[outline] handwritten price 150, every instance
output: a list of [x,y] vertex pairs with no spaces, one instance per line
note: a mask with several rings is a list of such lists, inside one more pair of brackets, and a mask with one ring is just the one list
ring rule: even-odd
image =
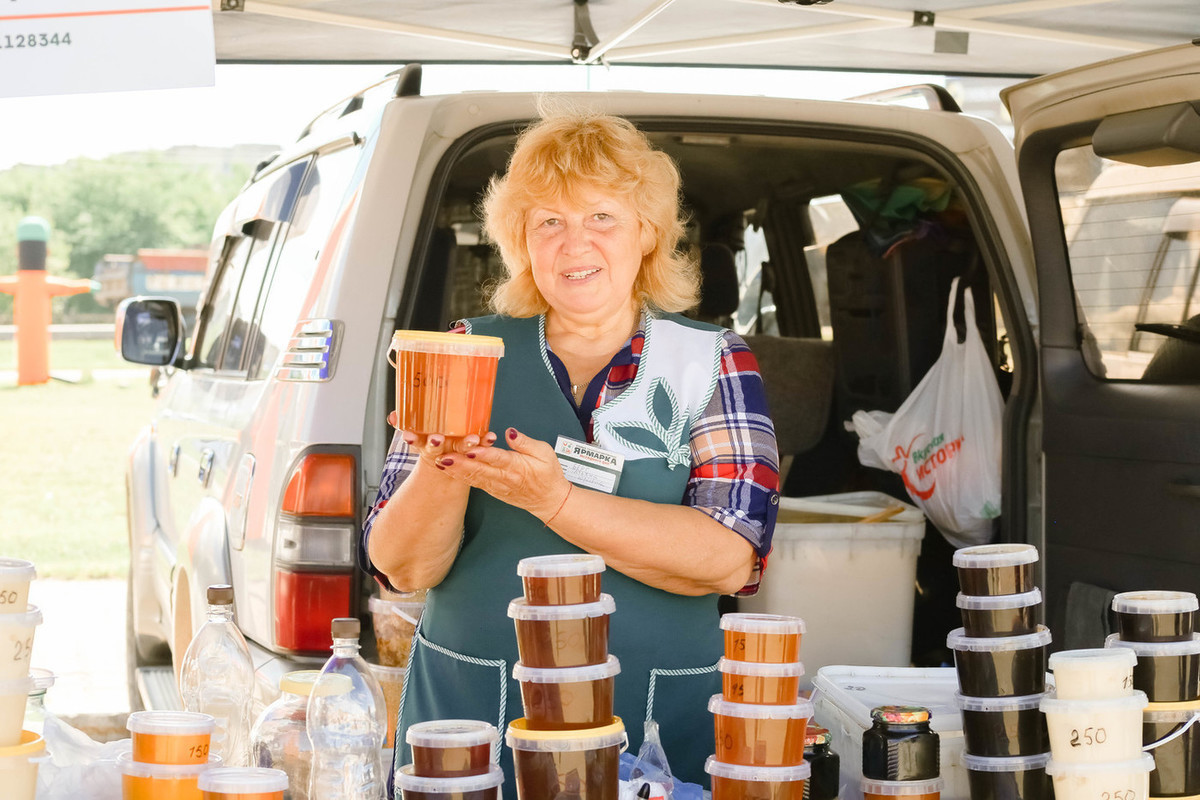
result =
[[0,48],[4,49],[48,47],[72,44],[70,32],[56,33],[35,33],[8,35],[7,34],[0,36]]

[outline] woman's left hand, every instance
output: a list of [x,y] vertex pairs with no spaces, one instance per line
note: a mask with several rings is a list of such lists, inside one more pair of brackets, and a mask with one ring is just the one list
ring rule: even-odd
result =
[[448,475],[484,491],[502,501],[529,512],[543,521],[552,517],[565,499],[570,487],[552,447],[548,443],[524,435],[510,427],[504,434],[509,449],[494,447],[477,447],[462,453],[444,454],[435,460],[435,464]]

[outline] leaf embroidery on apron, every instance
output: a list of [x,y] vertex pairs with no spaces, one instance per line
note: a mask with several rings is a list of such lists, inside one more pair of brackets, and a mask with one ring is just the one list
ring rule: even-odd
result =
[[687,416],[680,408],[678,400],[671,386],[663,378],[654,378],[646,397],[647,421],[608,422],[605,427],[608,433],[632,449],[650,456],[665,458],[670,469],[690,465],[690,449],[685,439]]

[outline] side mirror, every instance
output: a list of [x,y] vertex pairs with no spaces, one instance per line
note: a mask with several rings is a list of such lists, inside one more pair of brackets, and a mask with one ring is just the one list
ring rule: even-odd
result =
[[163,297],[132,297],[122,301],[117,308],[114,335],[114,346],[126,361],[158,367],[174,366],[182,350],[184,338],[184,324],[180,306],[176,300]]

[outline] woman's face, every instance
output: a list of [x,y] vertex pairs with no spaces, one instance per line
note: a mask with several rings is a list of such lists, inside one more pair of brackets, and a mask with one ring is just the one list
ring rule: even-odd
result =
[[633,296],[633,286],[644,256],[653,247],[652,235],[643,227],[628,201],[602,191],[589,189],[579,192],[572,198],[533,208],[526,214],[526,240],[534,282],[552,309],[566,315],[596,317],[611,315],[628,307]]

